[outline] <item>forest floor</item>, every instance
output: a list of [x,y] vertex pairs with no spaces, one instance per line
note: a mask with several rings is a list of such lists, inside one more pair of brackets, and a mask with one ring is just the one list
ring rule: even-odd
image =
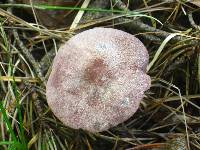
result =
[[[0,4],[0,149],[19,150],[33,149],[34,150],[54,150],[59,149],[82,150],[86,149],[95,150],[200,150],[200,56],[199,52],[200,48],[200,2],[197,0],[126,0],[84,0],[74,3],[67,2],[71,5],[57,3],[43,3],[37,0],[23,1],[18,0],[16,4],[11,1],[1,1]],[[120,29],[134,35],[142,41],[148,50],[150,57],[149,65],[147,69],[152,81],[151,88],[147,91],[138,111],[127,121],[107,131],[99,133],[92,133],[81,130],[75,130],[67,127],[54,116],[47,104],[46,99],[46,83],[48,79],[53,59],[60,45],[74,35],[87,29],[100,26]]]

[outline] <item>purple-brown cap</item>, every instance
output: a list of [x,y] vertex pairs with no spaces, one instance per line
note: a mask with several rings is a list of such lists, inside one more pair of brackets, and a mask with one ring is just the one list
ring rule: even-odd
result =
[[47,101],[54,114],[67,126],[77,129],[81,128],[93,132],[98,132],[106,130],[123,122],[129,118],[135,113],[139,106],[140,102],[144,96],[144,92],[150,87],[151,78],[146,73],[146,69],[149,57],[148,52],[140,40],[128,33],[119,30],[108,28],[94,28],[78,34],[65,43],[59,50],[57,55],[54,60],[52,70],[47,85]]

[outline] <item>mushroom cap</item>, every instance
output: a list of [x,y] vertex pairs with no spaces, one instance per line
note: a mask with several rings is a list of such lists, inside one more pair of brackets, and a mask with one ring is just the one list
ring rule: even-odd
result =
[[144,96],[144,91],[149,89],[151,80],[149,76],[145,73],[149,57],[148,53],[141,41],[132,35],[116,29],[106,28],[94,28],[78,34],[73,37],[62,46],[60,48],[54,60],[51,74],[47,83],[47,101],[54,114],[67,126],[77,129],[81,128],[93,132],[98,132],[106,130],[123,122],[129,118],[135,113],[139,106],[140,102]]

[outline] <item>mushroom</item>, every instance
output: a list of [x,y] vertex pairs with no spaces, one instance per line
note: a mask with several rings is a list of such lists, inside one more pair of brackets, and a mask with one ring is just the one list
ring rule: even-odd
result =
[[104,131],[125,121],[135,113],[139,106],[140,102],[144,96],[144,91],[150,88],[151,81],[150,77],[146,74],[146,69],[149,57],[148,52],[140,40],[128,33],[116,29],[108,28],[94,28],[78,34],[73,37],[62,46],[60,48],[54,60],[51,74],[47,83],[47,101],[54,114],[66,125],[72,128],[78,129],[80,128],[92,132],[99,132]]

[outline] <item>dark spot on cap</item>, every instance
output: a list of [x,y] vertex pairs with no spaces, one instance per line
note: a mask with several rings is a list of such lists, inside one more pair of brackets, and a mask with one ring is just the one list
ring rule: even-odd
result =
[[72,95],[77,96],[79,96],[81,91],[79,90],[81,89],[75,88],[70,88],[65,92],[67,92]]
[[51,81],[52,86],[55,86],[53,87],[58,88],[60,85],[62,81],[62,74],[59,67],[55,67],[54,75],[52,77],[52,83]]
[[111,77],[110,73],[108,73],[109,71],[107,64],[105,64],[104,60],[99,58],[94,59],[88,66],[87,66],[85,70],[84,75],[85,80],[91,83],[101,86]]

